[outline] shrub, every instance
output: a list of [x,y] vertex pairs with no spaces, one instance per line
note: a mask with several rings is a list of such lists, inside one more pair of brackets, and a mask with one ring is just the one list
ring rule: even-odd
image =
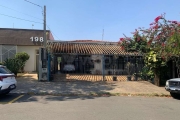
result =
[[18,52],[15,56],[15,58],[17,58],[21,60],[22,62],[26,62],[29,58],[30,57],[27,53],[23,52],[19,53]]
[[30,57],[27,53],[23,52],[20,53],[17,53],[15,56],[15,58],[21,60],[22,62],[22,67],[20,68],[22,73],[24,71],[24,67],[26,62]]
[[2,61],[1,63],[0,61],[0,65],[3,65]]
[[6,59],[3,64],[4,65],[12,72],[17,76],[17,74],[20,69],[21,67],[22,69],[23,63],[20,59],[14,58],[9,58],[11,59]]

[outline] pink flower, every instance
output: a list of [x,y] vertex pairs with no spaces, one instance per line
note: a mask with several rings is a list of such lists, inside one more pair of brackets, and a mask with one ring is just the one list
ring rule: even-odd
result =
[[150,39],[147,44],[150,45],[152,41]]
[[158,29],[158,24],[157,24],[152,28],[157,29]]
[[177,24],[179,23],[176,21],[172,21],[172,23]]
[[140,41],[140,37],[139,38],[138,36],[137,41]]
[[120,41],[124,41],[124,38],[120,38]]
[[124,50],[124,46],[123,47],[122,45],[121,50]]
[[166,44],[162,43],[162,47],[166,46],[164,45]]
[[160,37],[159,34],[156,38],[157,40],[161,38]]
[[159,16],[155,18],[155,19],[156,24],[159,20],[160,18],[161,20],[162,16]]

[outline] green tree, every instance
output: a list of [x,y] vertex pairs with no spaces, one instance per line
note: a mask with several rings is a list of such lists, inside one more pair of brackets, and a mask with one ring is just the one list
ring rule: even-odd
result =
[[15,55],[15,59],[16,58],[22,61],[22,63],[21,72],[24,72],[24,68],[25,64],[30,57],[26,52],[20,52],[22,53],[18,53]]
[[153,23],[150,24],[150,28],[146,29],[141,28],[137,29],[136,30],[133,34],[133,38],[129,38],[125,36],[125,38],[120,38],[119,44],[123,50],[130,52],[134,51],[135,52],[141,52],[144,57],[145,62],[146,66],[147,67],[151,70],[152,70],[155,76],[155,80],[154,80],[156,85],[159,86],[160,80],[160,76],[159,72],[158,72],[161,68],[166,66],[168,61],[173,60],[174,60],[178,69],[178,74],[180,78],[180,65],[179,67],[180,61],[180,22],[174,21],[170,21],[165,19],[165,14],[162,15],[157,17],[156,17]]

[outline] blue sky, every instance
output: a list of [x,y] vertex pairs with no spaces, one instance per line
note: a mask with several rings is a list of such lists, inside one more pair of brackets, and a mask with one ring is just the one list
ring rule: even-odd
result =
[[[165,12],[166,14],[166,18],[170,20],[175,20],[180,21],[180,11],[179,7],[180,3],[180,0],[118,0],[28,0],[42,6],[46,5],[47,13],[47,24],[52,32],[55,39],[58,40],[102,40],[102,31],[104,27],[104,41],[118,41],[120,37],[123,37],[123,33],[128,36],[132,36],[131,34],[135,29],[139,27],[143,27],[148,28],[150,23],[154,21],[154,18],[160,15]],[[43,21],[42,9],[41,8],[29,3],[24,0],[0,0],[0,28],[16,28],[33,29],[43,29]],[[32,21],[41,22],[37,23],[29,22],[5,16],[3,15],[7,15],[28,20]],[[12,9],[7,9],[6,7],[10,8]],[[32,15],[28,16],[24,14]]]

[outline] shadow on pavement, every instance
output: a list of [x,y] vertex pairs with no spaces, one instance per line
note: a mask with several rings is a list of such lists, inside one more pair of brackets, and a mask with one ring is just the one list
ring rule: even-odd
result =
[[116,85],[112,83],[100,82],[83,81],[79,81],[61,82],[40,82],[35,79],[36,78],[28,77],[19,77],[21,78],[17,78],[18,85],[16,90],[14,90],[14,93],[48,93],[55,94],[60,93],[67,94],[71,93],[72,94],[83,94],[99,92],[99,93],[107,91],[114,89]]
[[[35,74],[28,74],[17,78],[17,88],[11,92],[21,94],[29,94],[24,96],[27,98],[23,100],[27,101],[40,101],[41,99],[40,100],[41,97],[45,99],[48,101],[48,100],[53,101],[57,100],[61,101],[77,99],[81,99],[84,100],[89,99],[93,99],[97,98],[96,93],[104,94],[105,92],[105,96],[108,96],[107,92],[108,93],[112,93],[116,94],[117,93],[138,94],[151,94],[156,96],[159,95],[169,96],[169,92],[165,91],[164,87],[158,87],[146,81],[133,81],[121,82],[115,81],[115,82],[95,81],[68,81],[64,82],[60,81],[56,82],[39,82],[37,79],[37,75]],[[83,95],[88,95],[90,94],[93,96],[80,96]],[[46,98],[45,97],[45,96],[42,95],[46,95]],[[53,96],[49,96],[51,95],[55,95]],[[38,96],[39,95],[40,95],[42,96]]]
[[[83,81],[79,81],[61,82],[39,82],[36,78],[31,75],[27,76],[24,76],[16,78],[17,80],[17,87],[16,89],[12,91],[12,93],[23,94],[25,95],[20,99],[15,102],[40,102],[45,100],[46,101],[63,101],[77,99],[85,100],[88,99],[93,99],[97,98],[94,94],[97,93],[107,93],[106,91],[114,89],[116,85],[112,83],[100,82]],[[90,96],[84,96],[86,94],[92,94],[94,95]],[[59,97],[59,94],[63,94],[61,95]]]
[[[16,103],[29,102],[34,102],[43,103],[47,103],[51,101],[51,102],[54,101],[58,102],[59,101],[72,101],[77,99],[79,100],[83,100],[92,99],[92,100],[100,97],[90,96],[54,96],[50,95],[42,96],[39,95],[37,96],[26,95],[20,99],[16,101]],[[108,97],[110,96],[105,96]]]
[[180,100],[180,93],[179,96],[173,97],[172,98],[176,100]]

